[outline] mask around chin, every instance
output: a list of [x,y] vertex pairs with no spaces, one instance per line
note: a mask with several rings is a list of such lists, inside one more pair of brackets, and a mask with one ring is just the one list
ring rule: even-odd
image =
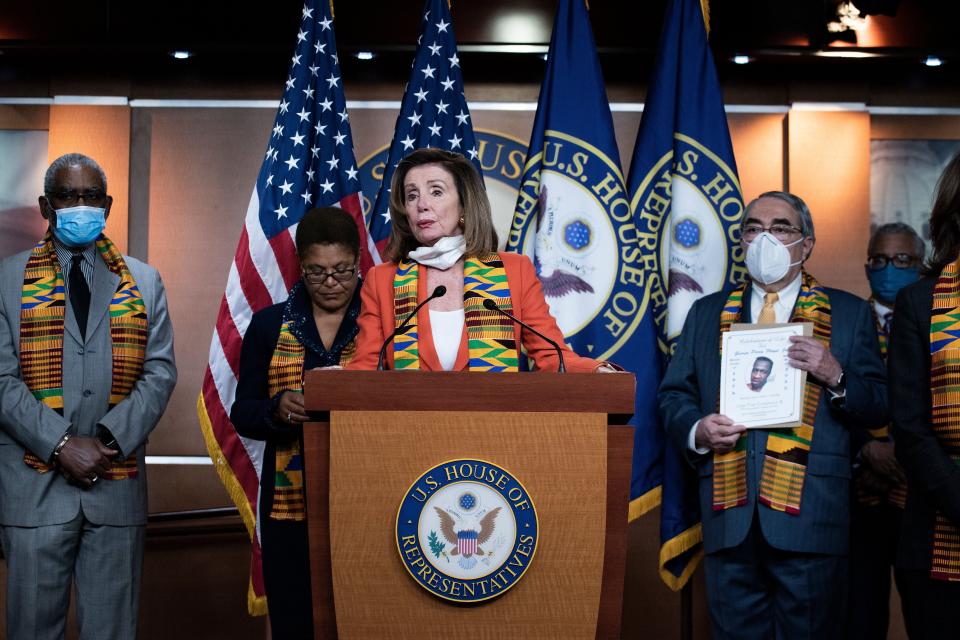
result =
[[97,239],[104,229],[106,213],[104,208],[84,206],[77,206],[55,210],[56,224],[53,228],[54,235],[64,244],[71,247],[83,247]]
[[768,232],[763,232],[748,244],[746,254],[746,265],[751,278],[765,285],[774,283],[782,279],[788,272],[790,268],[801,264],[803,260],[796,262],[791,262],[789,247],[803,241],[802,237],[786,246],[774,236]]

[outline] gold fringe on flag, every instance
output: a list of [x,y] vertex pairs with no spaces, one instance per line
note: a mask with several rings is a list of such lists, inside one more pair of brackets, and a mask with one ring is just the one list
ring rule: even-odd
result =
[[[236,506],[252,542],[256,533],[256,515],[251,508],[243,488],[233,473],[223,454],[215,437],[206,407],[202,391],[197,398],[197,413],[201,426],[201,430],[208,453],[214,463],[214,467],[232,501]],[[266,596],[259,596],[254,590],[252,578],[248,582],[247,604],[249,616],[262,616],[267,614]]]

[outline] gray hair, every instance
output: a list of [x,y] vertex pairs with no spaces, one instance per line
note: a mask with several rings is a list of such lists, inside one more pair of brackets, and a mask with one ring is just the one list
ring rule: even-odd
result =
[[909,236],[913,239],[916,255],[919,260],[923,260],[926,253],[926,247],[925,242],[912,226],[902,222],[897,221],[884,224],[878,227],[873,233],[868,244],[868,256],[872,253],[877,240],[882,236],[901,234]]
[[760,199],[767,198],[774,198],[787,203],[799,216],[802,235],[815,241],[814,224],[808,207],[804,201],[799,197],[790,193],[782,191],[769,191],[761,194],[747,205],[742,216],[744,220],[748,218],[753,207]]
[[54,182],[56,175],[61,169],[72,166],[78,166],[92,169],[98,174],[103,186],[105,192],[107,189],[107,181],[106,174],[97,162],[88,156],[78,153],[69,153],[59,157],[52,162],[45,173],[43,186],[44,194],[48,195],[52,194],[54,187]]

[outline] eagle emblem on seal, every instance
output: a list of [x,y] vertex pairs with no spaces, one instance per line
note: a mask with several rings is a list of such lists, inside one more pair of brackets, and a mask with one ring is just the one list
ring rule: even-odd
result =
[[434,508],[439,517],[441,534],[448,543],[455,546],[448,554],[455,557],[459,555],[458,564],[465,569],[471,569],[477,562],[476,556],[484,556],[485,552],[480,545],[486,543],[494,533],[496,522],[496,518],[500,511],[501,507],[496,507],[485,514],[466,523],[466,518],[461,517],[459,527],[453,516],[445,510],[435,506]]
[[[554,207],[549,204],[548,189],[545,185],[540,188],[536,221],[536,236],[537,248],[534,254],[533,259],[535,270],[543,288],[544,295],[549,298],[558,298],[574,293],[593,293],[594,289],[588,282],[579,276],[561,268],[556,264],[557,258],[551,255],[553,243],[551,236],[557,215]],[[545,273],[545,267],[550,267],[549,274]]]

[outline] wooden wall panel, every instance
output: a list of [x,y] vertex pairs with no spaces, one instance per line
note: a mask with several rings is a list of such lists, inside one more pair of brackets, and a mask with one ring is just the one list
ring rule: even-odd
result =
[[942,115],[938,116],[872,115],[871,120],[871,139],[936,139],[953,140],[960,139],[960,116]]
[[49,119],[50,107],[45,105],[0,105],[0,129],[13,130],[47,130],[49,126]]
[[788,115],[788,189],[805,200],[813,216],[817,242],[806,268],[825,285],[849,291],[864,297],[870,295],[863,269],[869,233],[870,116],[866,111],[807,111],[794,109]]
[[125,106],[54,105],[50,107],[48,160],[52,161],[64,153],[79,152],[94,158],[103,169],[107,177],[109,193],[113,196],[113,203],[105,232],[124,254],[128,251],[129,172],[130,156],[130,108]]
[[148,260],[163,276],[175,333],[176,356],[179,374],[178,383],[164,417],[151,437],[150,453],[156,455],[206,455],[195,407],[209,353],[212,332],[254,183],[260,166],[274,113],[266,109],[196,109],[138,109],[134,126],[149,129],[150,153],[148,186],[149,202]]
[[784,114],[756,114],[734,113],[727,116],[745,205],[764,191],[782,190],[784,178]]

